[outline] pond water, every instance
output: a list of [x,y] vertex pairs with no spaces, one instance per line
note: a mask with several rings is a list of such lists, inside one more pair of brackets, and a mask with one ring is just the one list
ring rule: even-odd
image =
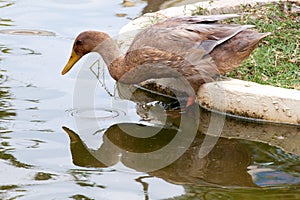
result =
[[[74,38],[83,30],[91,29],[102,30],[116,37],[121,27],[142,13],[151,10],[156,10],[164,1],[137,1],[133,7],[122,7],[122,1],[86,0],[81,1],[51,0],[47,1],[31,0],[14,1],[0,0],[0,9],[0,164],[0,199],[231,199],[300,199],[300,161],[298,153],[289,153],[278,147],[260,142],[203,135],[210,130],[219,129],[223,132],[237,133],[246,130],[258,135],[266,135],[267,131],[282,140],[281,133],[290,134],[299,139],[300,129],[295,126],[284,126],[236,120],[202,110],[194,106],[183,114],[170,110],[166,111],[167,100],[136,88],[129,90],[128,100],[124,99],[125,94],[105,72],[103,76],[98,69],[89,68],[98,58],[95,54],[82,61],[66,76],[61,76],[60,72],[68,59]],[[94,74],[105,77],[105,83],[98,81]],[[296,144],[300,142],[290,139]]]

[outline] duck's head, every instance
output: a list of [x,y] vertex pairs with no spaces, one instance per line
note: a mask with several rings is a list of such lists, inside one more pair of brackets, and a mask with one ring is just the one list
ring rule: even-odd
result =
[[95,51],[96,47],[109,37],[106,33],[101,32],[97,31],[86,31],[81,33],[80,33],[75,40],[73,46],[72,50],[71,55],[66,65],[62,71],[61,74],[63,75],[67,73],[75,64],[78,61],[85,55],[91,52]]

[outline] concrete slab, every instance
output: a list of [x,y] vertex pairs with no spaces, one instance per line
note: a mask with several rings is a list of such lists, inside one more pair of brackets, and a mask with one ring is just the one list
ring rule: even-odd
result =
[[254,83],[235,79],[232,79],[228,81],[219,81],[212,83],[206,83],[199,89],[197,102],[204,107],[209,109],[218,110],[235,115],[280,123],[296,124],[300,125],[300,90],[287,89]]

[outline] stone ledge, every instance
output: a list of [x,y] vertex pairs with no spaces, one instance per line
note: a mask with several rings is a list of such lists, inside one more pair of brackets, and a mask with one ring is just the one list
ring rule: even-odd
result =
[[245,117],[254,118],[274,122],[281,123],[296,124],[300,125],[300,91],[291,89],[287,89],[254,83],[235,79],[232,79],[228,81],[221,81],[204,84],[199,90],[197,96],[198,97],[197,102],[203,107]]

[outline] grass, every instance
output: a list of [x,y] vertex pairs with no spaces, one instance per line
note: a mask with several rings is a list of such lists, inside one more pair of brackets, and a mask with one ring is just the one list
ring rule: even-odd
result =
[[[244,61],[238,69],[227,74],[227,76],[244,80],[256,82],[262,84],[267,84],[280,87],[296,89],[300,90],[300,18],[299,13],[293,12],[291,11],[292,3],[282,1],[277,3],[259,4],[253,5],[255,6],[245,5],[241,6],[241,17],[228,20],[225,23],[248,24],[254,25],[259,32],[271,32],[272,34],[264,39],[257,49],[253,51],[249,58]],[[205,9],[197,8],[202,13],[207,11]]]

